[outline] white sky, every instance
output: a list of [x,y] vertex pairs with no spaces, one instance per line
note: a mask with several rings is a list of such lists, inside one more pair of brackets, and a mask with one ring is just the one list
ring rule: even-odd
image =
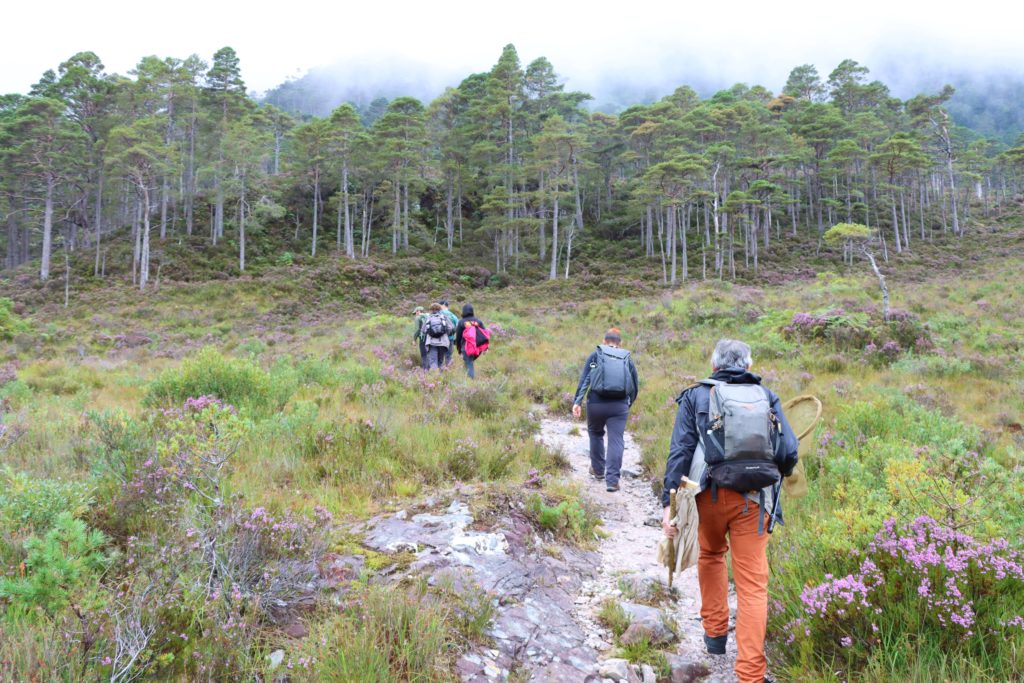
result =
[[604,79],[626,79],[638,85],[687,82],[687,76],[755,83],[778,89],[792,66],[811,62],[825,75],[845,56],[870,66],[895,53],[910,70],[949,66],[1006,67],[1024,76],[1024,8],[1018,0],[858,0],[850,3],[825,0],[659,0],[655,1],[483,0],[339,0],[321,3],[298,0],[286,3],[179,0],[175,2],[52,0],[13,0],[0,10],[4,31],[0,46],[0,92],[24,92],[47,70],[80,50],[96,51],[110,72],[127,72],[145,55],[185,57],[194,52],[207,60],[221,46],[230,45],[239,53],[244,79],[251,90],[263,91],[312,67],[350,61],[370,64],[390,58],[423,62],[442,77],[456,81],[462,76],[491,67],[505,43],[514,43],[524,64],[538,56],[547,56],[571,87],[594,91]]

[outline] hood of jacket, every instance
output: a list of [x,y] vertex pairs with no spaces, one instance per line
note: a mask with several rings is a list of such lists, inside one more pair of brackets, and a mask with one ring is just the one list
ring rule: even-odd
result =
[[462,317],[466,318],[474,316],[474,307],[470,304],[465,304],[462,308]]
[[761,377],[744,368],[736,367],[731,367],[718,370],[712,374],[711,379],[731,384],[761,384]]

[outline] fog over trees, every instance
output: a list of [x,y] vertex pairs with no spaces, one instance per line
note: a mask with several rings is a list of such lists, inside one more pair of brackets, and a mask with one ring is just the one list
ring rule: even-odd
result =
[[[92,250],[95,276],[102,277],[110,244],[130,243],[132,281],[144,290],[152,277],[154,256],[164,241],[201,233],[214,245],[228,238],[238,250],[238,272],[247,270],[246,245],[267,226],[293,225],[293,243],[313,256],[331,250],[352,258],[409,251],[411,236],[419,235],[441,249],[474,248],[501,274],[525,261],[542,262],[549,278],[571,277],[574,244],[584,236],[635,243],[659,265],[666,284],[692,277],[757,276],[764,253],[824,232],[837,222],[860,223],[874,231],[883,260],[944,232],[961,237],[975,221],[1020,189],[1024,143],[1005,136],[1020,116],[1015,107],[970,109],[980,95],[974,86],[957,102],[955,88],[941,85],[903,100],[855,60],[845,59],[826,75],[811,65],[795,66],[780,91],[740,84],[703,96],[684,84],[659,100],[622,107],[616,114],[592,110],[592,95],[567,89],[546,57],[526,61],[508,44],[489,71],[469,75],[428,102],[399,92],[391,100],[365,91],[352,103],[335,104],[300,80],[281,86],[259,101],[247,94],[238,55],[226,46],[210,59],[144,57],[128,75],[108,74],[96,53],[80,52],[44,75],[28,94],[0,97],[0,211],[7,268],[38,258],[41,279],[53,277],[54,250]],[[962,127],[950,114],[960,110],[979,130]]]

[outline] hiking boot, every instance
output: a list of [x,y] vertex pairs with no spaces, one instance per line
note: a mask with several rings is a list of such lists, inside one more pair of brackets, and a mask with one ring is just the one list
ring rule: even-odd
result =
[[604,475],[596,472],[592,465],[589,470],[589,473],[592,478],[596,480],[604,480]]
[[606,486],[606,491],[609,492],[618,492],[620,489],[619,484],[615,483],[617,484],[610,484]]
[[724,655],[726,652],[726,646],[728,638],[727,634],[716,637],[711,637],[705,634],[703,637],[707,652],[714,655]]

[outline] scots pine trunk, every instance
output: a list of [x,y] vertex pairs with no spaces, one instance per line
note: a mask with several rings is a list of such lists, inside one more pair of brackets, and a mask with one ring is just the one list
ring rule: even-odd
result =
[[94,205],[95,215],[94,221],[95,227],[95,252],[94,277],[98,277],[100,273],[102,224],[102,201],[103,193],[104,175],[101,168],[98,173],[95,206]]
[[343,162],[342,174],[344,214],[345,248],[347,257],[355,259],[353,226],[351,218],[349,199],[348,168],[347,158]]
[[245,177],[243,174],[240,179],[239,225],[239,267],[242,273],[245,269],[245,255],[246,239],[245,226],[246,190]]
[[552,237],[549,279],[553,280],[557,279],[558,242],[559,236],[558,230],[559,208],[559,199],[557,191],[557,185],[556,183],[553,204]]
[[903,249],[901,242],[900,228],[897,214],[897,210],[895,198],[895,195],[891,195],[891,209],[896,252],[898,253],[902,253]]
[[670,204],[667,210],[666,229],[667,242],[670,253],[670,285],[675,285],[677,278],[677,251],[675,242],[677,231],[677,213],[675,204]]
[[185,178],[185,213],[186,233],[191,236],[193,232],[194,222],[195,182],[195,132],[197,116],[196,105],[196,99],[193,98],[192,110],[189,125],[189,148],[186,165]]
[[43,240],[40,273],[41,280],[45,281],[49,279],[50,273],[50,266],[52,246],[52,238],[54,203],[54,198],[56,183],[56,179],[50,174],[46,179],[46,193],[44,209]]
[[143,197],[143,210],[142,241],[140,257],[140,273],[139,282],[140,290],[144,290],[149,280],[150,250],[150,217],[151,205],[148,184],[143,181],[140,185]]
[[544,176],[544,172],[540,171],[538,181],[538,188],[539,204],[538,208],[539,226],[539,258],[543,261],[546,257],[547,242],[546,229],[546,222],[544,214],[544,195],[545,189]]
[[403,189],[403,248],[408,251],[409,245],[409,191],[408,182],[406,182]]
[[319,173],[316,173],[314,177],[313,207],[312,222],[312,239],[311,256],[315,257],[318,237],[318,228],[320,196],[320,182]]
[[393,219],[392,226],[393,230],[392,241],[392,253],[397,254],[400,241],[401,221],[401,186],[397,174],[394,180],[394,198]]

